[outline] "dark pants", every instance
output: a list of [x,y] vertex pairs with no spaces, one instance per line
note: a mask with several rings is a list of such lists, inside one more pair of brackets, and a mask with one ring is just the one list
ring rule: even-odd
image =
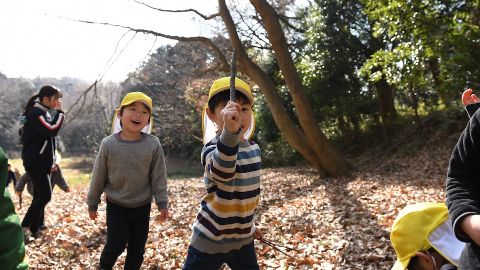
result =
[[244,246],[239,250],[233,250],[227,253],[210,254],[201,252],[189,245],[187,259],[186,260],[182,270],[218,270],[224,262],[233,270],[260,270],[259,266],[257,262],[257,257],[254,246],[253,240],[250,244]]
[[50,179],[50,168],[25,167],[26,172],[28,173],[32,180],[33,185],[34,189],[34,194],[32,202],[30,206],[25,215],[21,225],[24,228],[29,228],[32,233],[35,233],[39,231],[40,220],[41,218],[43,223],[43,215],[44,209],[47,203],[51,200],[52,194]]
[[143,262],[143,256],[145,252],[145,245],[148,237],[151,203],[135,208],[127,208],[114,203],[107,199],[107,241],[100,257],[100,268],[105,269],[112,269],[117,259],[127,246],[127,252],[124,269],[129,270],[134,269],[139,270]]
[[470,242],[468,243],[467,243],[463,250],[460,258],[460,262],[458,266],[458,270],[475,270],[480,269],[480,247],[474,242]]

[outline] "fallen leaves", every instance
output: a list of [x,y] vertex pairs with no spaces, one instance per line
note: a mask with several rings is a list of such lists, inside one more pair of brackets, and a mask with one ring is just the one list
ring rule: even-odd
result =
[[[311,167],[295,167],[263,170],[261,202],[257,210],[256,223],[269,241],[298,250],[293,251],[278,247],[297,260],[290,258],[258,240],[255,244],[261,269],[388,269],[393,265],[396,255],[389,241],[390,227],[399,210],[408,204],[420,202],[445,202],[445,179],[449,155],[421,152],[413,157],[384,161],[383,165],[373,172],[361,172],[352,178],[341,178],[319,179]],[[89,187],[74,187],[69,194],[56,189],[53,199],[46,207],[46,223],[49,228],[42,237],[26,245],[30,269],[95,269],[106,239],[105,204],[101,203],[97,221],[89,220],[84,199]],[[186,256],[194,218],[200,206],[200,200],[204,193],[203,178],[194,178],[169,181],[170,210],[171,218],[166,222],[160,223],[153,220],[158,214],[156,207],[152,207],[149,237],[146,246],[145,258],[142,269],[181,269]],[[114,269],[123,269],[125,258],[124,252],[118,260]],[[18,211],[21,219],[29,207],[24,207]],[[30,197],[24,195],[26,206],[30,203]]]

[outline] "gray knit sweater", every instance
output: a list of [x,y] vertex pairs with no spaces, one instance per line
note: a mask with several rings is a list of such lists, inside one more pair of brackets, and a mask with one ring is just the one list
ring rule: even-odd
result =
[[92,178],[86,201],[89,211],[96,211],[101,198],[102,193],[106,193],[106,198],[115,203],[125,207],[132,208],[138,207],[151,202],[153,197],[159,209],[167,209],[168,196],[167,191],[167,181],[165,161],[163,151],[160,143],[157,137],[145,133],[139,140],[131,141],[123,140],[116,134],[107,137],[103,139],[98,153],[95,162],[92,174]]

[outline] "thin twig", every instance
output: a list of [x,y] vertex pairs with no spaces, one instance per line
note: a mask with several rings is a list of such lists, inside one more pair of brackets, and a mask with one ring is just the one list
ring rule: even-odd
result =
[[134,2],[138,3],[155,10],[165,12],[179,13],[188,12],[193,12],[200,16],[201,17],[206,20],[209,20],[216,17],[220,16],[220,14],[218,13],[213,14],[209,16],[207,16],[194,9],[176,10],[167,10],[153,7],[141,2],[134,0]]
[[[259,240],[264,243],[276,250],[296,261],[301,261],[292,256],[279,249],[276,245],[269,241],[264,239],[265,238],[260,238]],[[291,249],[291,248],[286,247],[282,246],[281,247],[289,249]],[[292,250],[298,251],[299,250],[293,249]],[[276,244],[279,246],[281,245]]]
[[237,51],[235,48],[233,51],[231,66],[230,75],[230,101],[234,102],[236,101],[235,94],[235,83],[236,67],[237,55]]

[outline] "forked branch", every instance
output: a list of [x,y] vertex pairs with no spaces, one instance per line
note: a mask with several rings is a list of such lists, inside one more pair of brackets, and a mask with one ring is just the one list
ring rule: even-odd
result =
[[135,0],[133,1],[137,3],[143,5],[152,9],[163,12],[181,13],[188,12],[194,12],[205,20],[209,20],[220,16],[220,14],[218,13],[213,14],[209,16],[207,16],[194,9],[176,10],[167,10],[153,7],[142,2],[140,2]]

